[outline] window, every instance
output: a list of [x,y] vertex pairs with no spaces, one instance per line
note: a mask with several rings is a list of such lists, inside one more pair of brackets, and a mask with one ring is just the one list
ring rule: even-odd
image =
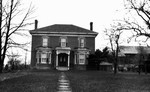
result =
[[84,54],[80,54],[79,57],[79,64],[85,64],[85,55]]
[[41,63],[46,64],[47,62],[47,53],[41,53]]
[[84,41],[83,37],[80,41],[80,46],[83,47],[84,47]]
[[61,47],[66,47],[66,38],[61,38]]
[[38,64],[42,63],[43,64],[51,64],[51,53],[49,52],[41,52],[37,51],[36,55],[37,61]]
[[48,38],[47,37],[43,37],[43,45],[44,47],[48,46]]
[[80,38],[79,41],[79,47],[85,47],[85,38]]

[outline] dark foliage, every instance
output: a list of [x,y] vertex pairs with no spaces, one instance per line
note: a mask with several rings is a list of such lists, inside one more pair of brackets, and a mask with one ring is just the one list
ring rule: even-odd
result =
[[90,54],[92,55],[89,55],[88,61],[87,70],[99,70],[99,66],[100,62],[99,58],[94,54]]
[[108,47],[105,47],[102,51],[98,49],[95,51],[95,56],[96,54],[97,58],[107,58],[109,53]]
[[107,58],[109,58],[110,57],[108,47],[105,47],[102,51],[98,49],[94,52],[96,53],[94,54],[89,55],[87,69],[90,70],[99,70],[99,66],[101,62],[106,61],[104,62],[108,62]]

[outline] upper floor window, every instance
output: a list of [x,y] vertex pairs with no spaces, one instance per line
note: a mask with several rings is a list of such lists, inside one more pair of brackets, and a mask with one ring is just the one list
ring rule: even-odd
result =
[[85,38],[80,38],[79,41],[79,47],[85,47]]
[[48,46],[48,37],[43,37],[43,45],[44,47]]
[[61,47],[66,47],[67,42],[67,38],[63,38],[62,36],[61,41]]

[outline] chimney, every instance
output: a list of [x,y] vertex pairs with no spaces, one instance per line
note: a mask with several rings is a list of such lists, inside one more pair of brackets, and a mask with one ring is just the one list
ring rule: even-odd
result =
[[93,31],[93,22],[90,22],[90,30]]
[[35,31],[37,29],[38,25],[38,20],[35,20]]

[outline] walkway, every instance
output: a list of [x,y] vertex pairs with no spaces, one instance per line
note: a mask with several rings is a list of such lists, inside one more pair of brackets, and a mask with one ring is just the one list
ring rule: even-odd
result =
[[64,72],[61,72],[61,73],[58,80],[58,85],[57,92],[72,92],[72,90],[70,86],[70,83],[67,77]]

